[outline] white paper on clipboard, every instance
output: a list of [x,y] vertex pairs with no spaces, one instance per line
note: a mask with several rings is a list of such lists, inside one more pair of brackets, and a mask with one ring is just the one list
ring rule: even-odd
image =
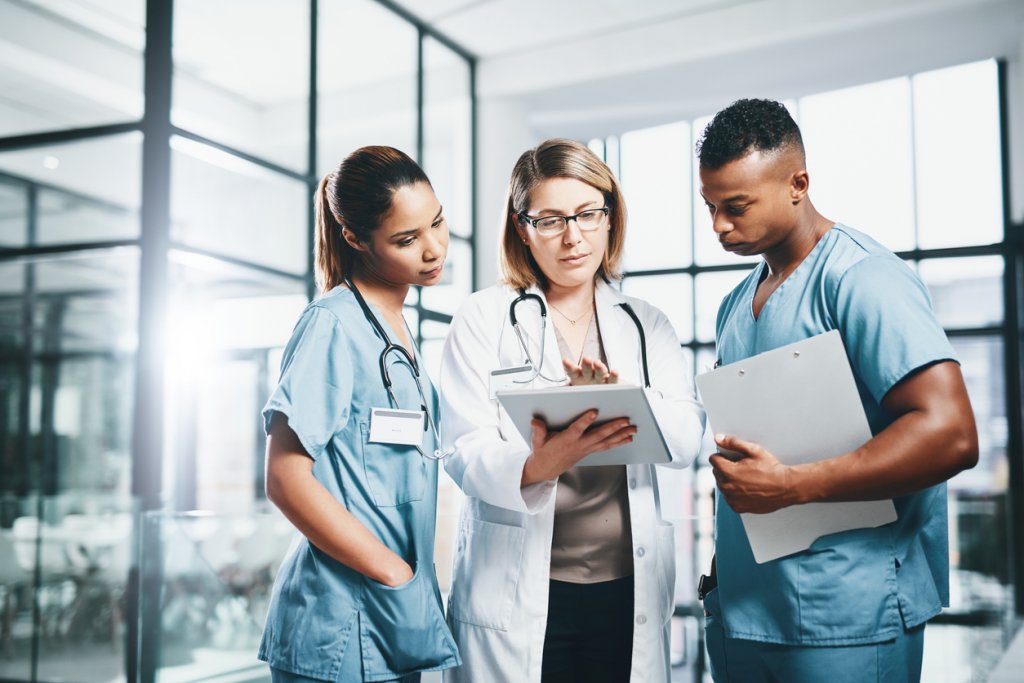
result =
[[[784,464],[800,464],[834,457],[858,448],[872,437],[839,332],[834,330],[711,371],[696,378],[711,429],[762,445]],[[807,549],[818,537],[842,531],[880,526],[895,521],[897,516],[892,500],[816,503],[789,507],[769,514],[740,514],[756,561],[761,563]]]

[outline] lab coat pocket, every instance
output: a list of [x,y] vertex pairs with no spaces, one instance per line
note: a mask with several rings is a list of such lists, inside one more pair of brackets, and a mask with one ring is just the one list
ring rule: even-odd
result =
[[363,598],[366,620],[360,624],[364,675],[366,680],[391,680],[416,671],[433,669],[452,665],[456,656],[456,648],[442,619],[441,609],[428,577],[422,575],[420,563],[409,581],[394,588],[366,578]]
[[360,425],[363,466],[368,490],[375,504],[380,507],[391,507],[421,500],[424,495],[428,476],[424,458],[415,447],[409,446],[369,442],[369,422],[361,422]]
[[450,607],[451,616],[461,622],[501,631],[508,630],[521,569],[525,533],[522,527],[488,522],[470,518],[460,529],[457,544]]
[[658,556],[659,566],[659,580],[661,592],[659,605],[662,610],[662,623],[669,621],[673,615],[675,607],[675,563],[676,559],[675,548],[675,529],[671,523],[660,520],[657,529]]

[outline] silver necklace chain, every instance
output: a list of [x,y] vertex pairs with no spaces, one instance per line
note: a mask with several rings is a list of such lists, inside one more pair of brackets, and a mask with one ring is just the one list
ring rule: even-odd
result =
[[593,313],[593,303],[588,311],[574,319],[569,317],[563,312],[552,302],[548,300],[548,304],[567,321],[573,326],[578,322],[589,316]]

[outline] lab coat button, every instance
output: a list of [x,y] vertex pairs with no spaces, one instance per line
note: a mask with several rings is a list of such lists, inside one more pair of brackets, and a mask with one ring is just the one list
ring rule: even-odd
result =
[[636,551],[637,558],[641,558],[645,556],[646,552],[644,548],[643,547],[639,547]]
[[635,478],[630,478],[629,483],[629,488],[634,489],[636,488],[637,483]]
[[636,623],[640,625],[642,625],[646,623],[646,617],[643,615],[638,615],[636,618]]

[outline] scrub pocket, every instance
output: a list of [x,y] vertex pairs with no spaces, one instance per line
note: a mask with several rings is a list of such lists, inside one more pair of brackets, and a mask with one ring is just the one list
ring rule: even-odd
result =
[[369,492],[378,507],[391,507],[421,500],[425,493],[428,476],[424,458],[415,447],[368,442],[369,421],[360,422],[361,449],[364,471]]
[[397,587],[390,587],[367,578],[363,597],[365,620],[361,620],[360,625],[364,680],[371,681],[391,680],[417,671],[443,668],[457,664],[456,647],[442,618],[440,605],[427,577],[421,572],[422,562],[409,581]]
[[522,527],[488,522],[477,519],[469,519],[468,524],[459,529],[450,602],[450,615],[460,622],[501,631],[507,630],[511,619],[513,604],[521,568],[525,534]]
[[666,623],[672,618],[675,608],[675,597],[674,593],[675,583],[675,534],[674,526],[670,523],[659,520],[656,532],[658,547],[659,577],[661,590],[660,603],[662,610],[662,624]]

